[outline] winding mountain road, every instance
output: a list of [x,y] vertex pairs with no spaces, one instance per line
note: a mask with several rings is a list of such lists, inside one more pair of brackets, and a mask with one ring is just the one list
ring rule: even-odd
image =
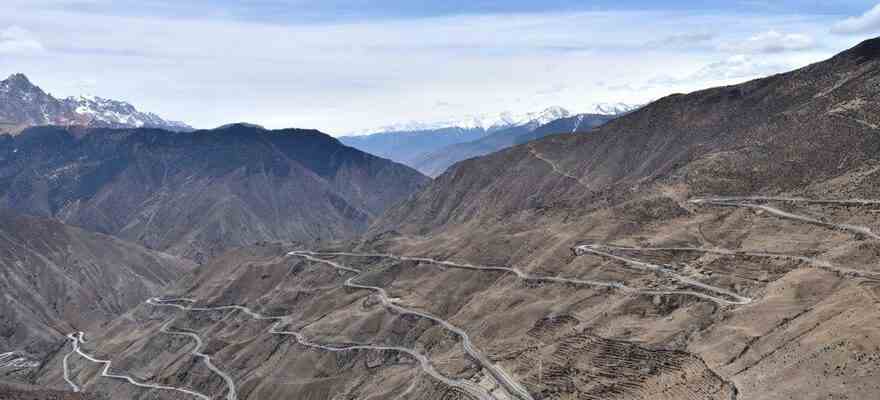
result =
[[[73,352],[94,363],[105,365],[101,372],[101,376],[107,378],[126,381],[132,385],[147,389],[175,391],[196,397],[203,400],[212,400],[211,397],[204,394],[183,388],[154,384],[139,382],[130,376],[113,374],[109,372],[112,364],[111,360],[104,360],[98,359],[84,352],[80,345],[85,342],[83,332],[67,334],[67,338],[73,343]],[[65,377],[70,377],[68,362],[64,362],[64,373]],[[80,387],[68,379],[68,383],[71,384],[75,391],[79,391]]]
[[[715,287],[681,275],[667,267],[630,258],[615,255],[609,252],[614,250],[623,251],[666,251],[699,252],[733,256],[737,255],[794,260],[804,262],[818,268],[838,273],[854,275],[876,279],[880,273],[838,266],[828,261],[811,257],[773,253],[724,249],[711,249],[688,247],[632,247],[598,244],[576,246],[576,251],[580,253],[589,253],[618,260],[637,267],[661,273],[683,283],[720,294],[735,299],[730,304],[748,304],[753,300],[722,288]],[[848,231],[859,236],[880,240],[880,235],[876,234],[871,228],[857,225],[832,223],[782,210],[765,204],[756,204],[760,202],[785,202],[830,205],[860,206],[871,205],[880,205],[880,201],[861,199],[837,200],[819,200],[796,197],[779,197],[752,196],[748,197],[731,197],[697,198],[689,200],[690,204],[729,207],[737,207],[761,210],[778,217],[816,225],[840,231]]]
[[465,352],[475,359],[482,367],[492,375],[495,379],[510,395],[523,400],[534,400],[530,393],[504,370],[492,362],[479,350],[473,344],[467,333],[460,328],[441,318],[419,311],[397,305],[394,300],[390,298],[385,290],[378,287],[359,284],[354,282],[364,272],[332,261],[321,259],[314,256],[310,252],[294,251],[287,254],[291,256],[304,258],[311,261],[328,265],[343,271],[352,272],[358,274],[345,281],[344,285],[352,288],[368,290],[376,292],[382,305],[388,309],[404,315],[413,315],[434,321],[460,338]]
[[742,296],[726,289],[706,284],[697,280],[681,275],[677,273],[669,267],[620,256],[604,251],[600,250],[606,246],[594,244],[575,246],[576,253],[580,254],[589,253],[623,262],[638,268],[662,274],[685,284],[728,297],[730,299],[724,299],[712,296],[709,297],[720,303],[735,305],[743,305],[751,303],[753,299]]
[[486,390],[474,383],[463,380],[451,379],[440,373],[434,368],[427,356],[413,350],[397,346],[353,345],[334,346],[312,342],[299,332],[285,330],[281,328],[291,323],[288,316],[266,316],[254,311],[248,307],[236,305],[211,307],[204,307],[184,306],[173,303],[178,302],[194,303],[193,299],[179,298],[167,299],[151,298],[146,303],[155,306],[173,307],[183,311],[225,311],[234,310],[241,311],[253,319],[276,322],[269,328],[269,333],[273,334],[293,336],[298,343],[306,347],[332,352],[345,352],[359,350],[382,351],[392,351],[406,354],[420,363],[421,369],[437,380],[447,385],[458,389],[481,400],[496,400]]
[[71,356],[77,353],[78,347],[76,340],[71,341],[71,351],[64,356],[62,360],[63,373],[63,377],[66,382],[71,388],[73,392],[80,392],[81,390],[80,386],[74,381],[70,373],[69,360]]
[[698,204],[712,202],[783,202],[802,203],[826,205],[856,205],[860,206],[871,205],[876,205],[880,206],[880,200],[862,199],[844,199],[840,200],[826,199],[812,199],[800,197],[786,197],[782,196],[778,197],[768,196],[734,196],[730,197],[720,197],[698,198],[691,199],[689,202]]
[[203,353],[204,344],[201,338],[196,333],[174,330],[169,326],[176,320],[172,319],[161,326],[160,332],[171,335],[184,336],[193,339],[196,343],[196,347],[189,352],[193,357],[201,358],[206,367],[223,379],[227,387],[227,391],[226,400],[237,400],[237,390],[235,382],[231,376],[218,368],[212,361],[211,357]]
[[528,145],[529,151],[534,157],[548,164],[552,169],[556,173],[567,178],[574,180],[579,184],[583,186],[587,187],[589,186],[587,183],[583,182],[581,178],[575,176],[563,170],[553,161],[547,158],[535,148],[533,144],[529,143]]
[[[344,256],[366,258],[383,258],[392,259],[400,261],[413,261],[446,266],[452,268],[475,270],[480,271],[503,272],[512,273],[522,280],[538,282],[549,282],[615,288],[619,289],[624,287],[621,283],[549,276],[530,274],[514,267],[484,266],[440,260],[422,257],[416,257],[402,256],[384,253],[362,253],[340,252],[323,252],[299,251],[298,254],[306,254],[317,257],[326,256]],[[353,268],[348,270],[355,271]]]
[[744,256],[777,259],[783,259],[802,262],[809,264],[816,268],[825,270],[836,273],[876,279],[880,277],[880,272],[875,272],[839,266],[829,261],[811,257],[787,254],[738,250],[719,248],[679,247],[639,247],[608,245],[602,245],[603,248],[624,251],[651,252],[688,252],[703,253],[727,256]]
[[741,299],[732,301],[698,292],[685,290],[648,290],[632,287],[620,282],[614,282],[587,280],[572,278],[553,277],[529,274],[513,267],[481,266],[465,263],[460,263],[421,257],[412,257],[381,253],[322,252],[300,251],[298,253],[316,256],[341,256],[387,258],[402,261],[414,261],[447,266],[453,268],[487,271],[509,272],[524,280],[604,287],[616,289],[626,292],[641,295],[682,295],[696,297],[723,305],[742,304]]
[[880,201],[856,199],[850,200],[814,200],[799,198],[777,197],[723,197],[719,198],[700,198],[689,200],[689,203],[700,205],[710,205],[726,207],[733,207],[748,208],[762,210],[776,216],[783,218],[807,223],[842,231],[848,231],[860,236],[868,237],[875,240],[880,240],[880,236],[869,227],[847,224],[840,224],[827,222],[810,217],[792,213],[770,206],[762,204],[757,204],[749,201],[804,202],[814,204],[864,205],[880,205]]

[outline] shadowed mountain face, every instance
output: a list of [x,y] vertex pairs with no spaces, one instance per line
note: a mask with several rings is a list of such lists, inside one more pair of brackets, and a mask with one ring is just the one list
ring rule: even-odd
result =
[[51,127],[29,129],[16,137],[0,136],[0,206],[35,215],[55,217],[67,223],[137,242],[149,247],[200,260],[233,246],[268,240],[302,240],[347,238],[364,231],[370,222],[389,205],[403,198],[428,180],[407,167],[343,146],[335,139],[316,131],[294,130],[270,131],[242,125],[233,125],[222,129],[184,133],[140,129],[124,130],[95,129],[85,130],[67,130]]
[[195,265],[191,262],[107,236],[64,225],[53,220],[15,215],[0,211],[0,291],[3,295],[0,299],[0,348],[13,351],[0,358],[0,377],[26,375],[33,372],[32,360],[39,360],[38,356],[54,351],[68,333],[110,320],[149,297],[158,293],[160,288],[176,280]]

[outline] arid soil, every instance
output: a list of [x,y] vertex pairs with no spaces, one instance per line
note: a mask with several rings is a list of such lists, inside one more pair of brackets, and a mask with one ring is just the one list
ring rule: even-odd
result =
[[[175,387],[218,399],[604,399],[874,399],[880,391],[880,264],[880,151],[880,40],[871,40],[820,64],[754,82],[665,98],[586,135],[558,135],[455,165],[429,186],[390,210],[359,240],[332,243],[252,246],[223,255],[167,290],[156,302],[179,304],[180,308],[145,303],[103,327],[85,333],[84,350],[98,358],[112,361],[113,371],[143,383]],[[45,361],[36,382],[59,390],[74,385],[119,399],[185,398],[181,391],[152,389],[101,376],[102,366],[71,352],[70,343]],[[434,370],[460,387],[433,376],[414,354],[426,356]],[[412,348],[411,355],[389,347]]]

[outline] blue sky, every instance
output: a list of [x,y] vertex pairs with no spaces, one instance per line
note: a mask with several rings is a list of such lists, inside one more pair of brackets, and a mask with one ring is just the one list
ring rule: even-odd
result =
[[598,11],[631,11],[646,10],[731,13],[825,14],[847,16],[862,12],[874,5],[870,0],[817,1],[791,0],[761,1],[712,0],[698,1],[645,1],[598,0],[590,1],[566,0],[447,0],[443,1],[429,0],[359,0],[191,0],[186,2],[167,0],[118,0],[114,1],[88,0],[57,1],[53,0],[34,0],[56,10],[79,11],[120,15],[147,15],[173,17],[195,17],[209,15],[251,20],[272,21],[281,23],[389,18],[411,18],[450,15],[475,14]]
[[141,108],[202,127],[213,127],[231,121],[250,121],[273,127],[310,127],[338,134],[409,121],[438,121],[506,111],[529,112],[558,104],[576,112],[602,102],[642,103],[672,93],[737,82],[796,68],[828,57],[864,39],[880,35],[880,6],[877,1],[677,1],[469,0],[424,1],[196,0],[5,0],[0,3],[0,74],[23,72],[48,91],[61,96],[84,93],[126,100]]

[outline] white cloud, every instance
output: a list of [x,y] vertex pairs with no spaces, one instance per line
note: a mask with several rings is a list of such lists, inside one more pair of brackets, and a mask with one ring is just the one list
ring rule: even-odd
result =
[[848,34],[873,33],[880,32],[880,3],[860,16],[851,17],[837,23],[832,28],[832,32],[840,34]]
[[[17,71],[28,74],[37,84],[59,96],[75,95],[87,91],[99,96],[126,100],[170,119],[186,121],[198,127],[214,127],[230,121],[249,121],[269,127],[302,127],[342,133],[411,120],[430,121],[457,119],[470,115],[537,111],[556,104],[576,112],[598,102],[640,103],[676,91],[695,90],[717,82],[719,78],[751,77],[755,74],[780,72],[764,64],[801,67],[810,51],[771,53],[745,60],[728,59],[732,53],[719,50],[716,44],[776,29],[818,37],[833,22],[832,17],[792,17],[632,11],[463,15],[429,18],[395,18],[352,22],[272,23],[205,16],[172,18],[88,12],[89,8],[23,8],[15,5],[30,0],[0,0],[0,26],[26,26],[34,35],[12,35],[32,40],[52,53],[52,64],[38,57],[0,57],[0,77]],[[640,90],[652,76],[665,73],[682,79],[652,82],[650,90]],[[846,37],[823,38],[823,44],[841,50]],[[656,38],[657,48],[646,48],[645,43]]]
[[812,49],[816,47],[816,43],[809,35],[794,33],[781,33],[775,30],[771,30],[766,32],[760,33],[742,41],[728,42],[720,46],[721,50],[730,51],[738,53],[779,53],[791,51],[800,51]]
[[43,53],[45,49],[41,42],[37,40],[35,36],[30,32],[18,26],[11,26],[0,31],[0,54],[11,55]]
[[708,64],[686,78],[687,80],[708,81],[742,80],[769,75],[787,70],[789,66],[773,62],[763,61],[747,55],[735,55],[724,60]]
[[725,59],[707,64],[690,73],[680,76],[661,75],[650,80],[641,88],[666,87],[703,87],[713,84],[717,85],[738,82],[769,75],[787,70],[790,66],[768,61],[762,61],[747,55],[735,55]]
[[667,36],[658,40],[651,40],[646,43],[646,47],[651,48],[689,49],[697,48],[698,49],[703,47],[712,42],[717,36],[716,34],[704,32],[695,32],[691,33],[681,33]]

